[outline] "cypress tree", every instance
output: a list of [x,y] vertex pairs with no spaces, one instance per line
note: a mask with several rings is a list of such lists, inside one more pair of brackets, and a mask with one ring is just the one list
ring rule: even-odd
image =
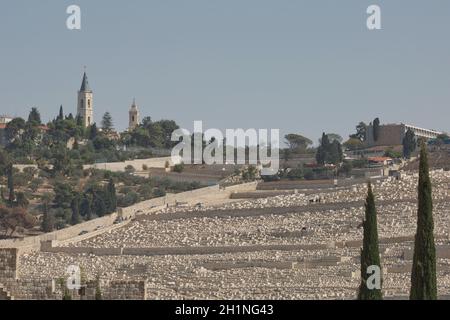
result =
[[12,207],[14,201],[15,201],[14,181],[13,174],[13,165],[11,164],[9,164],[7,168],[7,183],[9,191],[9,203]]
[[34,125],[40,125],[41,123],[41,119],[40,114],[37,108],[32,108],[29,114],[28,121],[28,122],[33,124]]
[[44,210],[42,225],[42,230],[47,233],[50,232],[52,232],[54,229],[55,222],[53,214],[49,211],[47,207],[46,206],[45,212]]
[[94,212],[98,217],[103,217],[106,213],[107,215],[108,208],[101,194],[95,194],[92,206],[92,209]]
[[57,120],[64,120],[64,116],[63,107],[61,104],[59,111],[59,114],[57,118]]
[[416,231],[413,263],[411,279],[411,285],[410,300],[437,300],[436,262],[436,252],[434,238],[434,231],[432,195],[432,190],[431,181],[429,175],[428,157],[425,143],[422,142],[420,154],[418,193],[417,233]]
[[98,132],[97,127],[95,122],[94,124],[92,124],[89,130],[89,138],[90,140],[94,140],[97,136]]
[[78,127],[84,127],[83,124],[83,118],[81,116],[77,115],[76,118],[76,123]]
[[363,222],[364,232],[363,247],[361,251],[361,282],[358,297],[359,300],[382,300],[382,294],[381,289],[368,289],[367,282],[370,276],[367,272],[369,266],[379,266],[381,270],[381,266],[378,242],[377,215],[375,204],[375,198],[373,193],[371,184],[369,182],[368,187],[368,193],[365,205],[365,219]]
[[378,118],[376,118],[373,123],[373,135],[374,141],[378,141],[380,130],[380,119]]
[[85,219],[86,220],[92,220],[92,212],[91,208],[92,204],[90,199],[88,195],[86,195],[81,202],[80,207],[80,213]]
[[80,202],[78,197],[76,197],[72,200],[71,207],[72,212],[71,223],[73,225],[75,225],[81,222],[79,206],[79,202]]
[[107,187],[107,191],[108,203],[109,207],[108,209],[110,213],[115,212],[117,208],[117,199],[115,185],[113,179],[110,179]]
[[417,146],[414,132],[410,129],[406,132],[404,139],[403,140],[403,154],[404,158],[410,159],[411,157],[411,153],[415,151],[416,147]]

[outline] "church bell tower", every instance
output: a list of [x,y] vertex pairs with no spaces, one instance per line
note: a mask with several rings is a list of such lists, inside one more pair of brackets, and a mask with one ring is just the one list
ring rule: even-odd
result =
[[136,104],[136,101],[134,100],[132,105],[129,111],[129,131],[132,131],[139,125],[140,119],[139,120],[140,117],[138,108]]
[[77,116],[81,118],[82,122],[85,127],[91,126],[94,122],[93,113],[93,93],[90,88],[86,72],[84,74],[81,87],[78,93],[78,99]]

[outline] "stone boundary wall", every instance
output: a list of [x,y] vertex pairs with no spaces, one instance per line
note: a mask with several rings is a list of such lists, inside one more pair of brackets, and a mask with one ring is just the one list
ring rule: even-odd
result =
[[[84,165],[82,169],[95,169],[106,170],[116,172],[125,171],[125,168],[130,165],[134,167],[138,171],[142,170],[143,165],[145,165],[149,168],[165,168],[166,162],[168,161],[171,167],[182,162],[180,157],[175,157],[175,161],[172,161],[172,157],[159,157],[158,158],[138,159],[121,162],[98,163],[90,165]],[[30,164],[28,165],[14,165],[14,168],[18,169],[21,173],[26,168],[30,167],[38,169],[37,165]]]
[[53,241],[49,241],[47,242],[42,242],[40,249],[41,252],[57,253],[74,254],[91,254],[99,256],[113,256],[122,255],[123,249],[121,248],[103,248],[81,247],[66,247],[54,246],[58,244]]
[[239,261],[241,262],[213,262],[201,264],[203,268],[213,271],[224,270],[240,269],[249,268],[257,268],[278,269],[282,270],[285,269],[293,269],[295,263],[293,262],[266,261],[253,261],[245,262]]
[[114,213],[109,215],[89,221],[73,226],[60,230],[49,233],[36,236],[19,239],[3,240],[0,241],[0,248],[21,248],[25,251],[32,251],[39,250],[41,242],[56,240],[62,241],[79,236],[80,233],[84,231],[90,232],[95,231],[96,228],[103,227],[111,226],[118,217],[118,213]]
[[194,190],[176,194],[169,194],[164,197],[152,199],[147,201],[141,202],[133,206],[121,209],[120,212],[125,215],[140,215],[144,213],[148,213],[149,210],[157,210],[166,205],[172,206],[178,203],[186,203],[189,205],[194,205],[198,203],[204,203],[208,204],[229,199],[233,193],[238,192],[252,191],[256,190],[257,183],[255,182],[242,184],[225,188],[221,188],[217,185]]
[[[412,235],[410,236],[402,236],[387,238],[379,238],[379,244],[381,245],[401,243],[408,242],[414,242],[416,237]],[[340,245],[351,248],[362,247],[362,240],[356,240],[350,241],[340,242]],[[442,255],[448,254],[448,258],[450,258],[450,245],[447,249],[447,246],[436,246],[437,252],[441,252]],[[436,235],[434,240],[448,240],[448,236],[444,235]],[[403,252],[407,255],[411,254],[412,250]],[[446,253],[448,249],[449,251]]]
[[[238,246],[224,246],[172,247],[151,247],[133,248],[129,247],[117,248],[70,247],[61,247],[57,246],[57,242],[50,241],[42,244],[41,251],[54,253],[77,254],[92,254],[100,256],[118,256],[122,255],[135,256],[155,256],[178,255],[204,255],[269,251],[299,251],[324,250],[338,248],[357,248],[362,246],[362,241],[338,242],[330,241],[329,243],[315,244],[286,244]],[[381,245],[407,242],[411,242],[412,236],[401,236],[392,238],[382,238],[379,240]],[[450,245],[445,245],[441,246],[437,246],[437,254],[439,258],[450,258]],[[406,260],[410,259],[411,254],[410,250],[405,250],[404,255]],[[436,238],[445,238],[443,236]]]
[[[106,286],[102,288],[102,298],[105,300],[147,300],[147,281],[109,281]],[[91,299],[89,294],[86,298]],[[95,297],[95,290],[94,292],[94,299]]]
[[[256,182],[229,187],[221,190],[218,185],[194,190],[176,194],[170,194],[164,197],[152,199],[147,201],[141,202],[126,208],[119,208],[118,212],[73,226],[64,229],[41,235],[19,239],[4,240],[0,240],[0,248],[22,248],[26,251],[35,251],[40,249],[40,243],[55,240],[60,241],[64,241],[75,238],[72,242],[82,240],[89,238],[92,234],[86,234],[85,237],[77,238],[81,232],[86,231],[89,233],[96,232],[94,236],[110,231],[108,227],[112,226],[118,217],[122,217],[126,219],[130,219],[134,218],[136,214],[144,214],[143,211],[156,210],[167,204],[174,205],[178,202],[185,202],[189,204],[194,204],[200,202],[219,201],[228,199],[233,192],[256,190]],[[102,229],[94,230],[101,227]],[[124,227],[124,224],[119,225]]]
[[[8,294],[16,300],[62,300],[63,294],[57,280],[18,280],[7,282]],[[101,281],[100,288],[103,300],[147,300],[147,282],[143,280],[139,281],[124,281],[119,280],[115,281]],[[84,286],[83,295],[77,290],[72,290],[68,292],[73,300],[95,300],[95,296],[97,284],[96,281],[88,281]]]
[[61,300],[63,296],[54,292],[54,282],[51,280],[21,280],[10,281],[7,285],[10,295],[16,300]]
[[[442,259],[450,259],[450,245],[436,245],[436,257]],[[406,260],[411,260],[413,259],[414,251],[415,250],[409,249],[408,249],[403,252],[403,259]]]
[[82,235],[78,236],[65,240],[55,240],[54,242],[58,245],[63,245],[75,243],[90,239],[105,233],[109,233],[114,230],[117,229],[124,227],[129,224],[132,220],[130,219],[121,223],[115,224],[111,224],[113,225]]
[[201,255],[214,254],[237,253],[247,252],[270,251],[287,251],[310,250],[323,250],[336,247],[334,243],[326,244],[296,245],[265,245],[243,246],[219,246],[197,247],[163,247],[141,248],[103,248],[81,247],[54,247],[52,242],[49,242],[42,246],[41,251],[55,253],[78,254],[93,254],[101,256],[110,255],[148,256],[182,255]]
[[311,250],[321,250],[334,247],[334,244],[327,245],[325,244],[314,244],[310,245],[265,245],[243,246],[219,246],[197,247],[177,247],[143,248],[123,248],[122,254],[125,255],[151,256],[160,255],[202,255],[215,254],[238,253],[248,252],[269,251],[288,251]]
[[176,157],[174,162],[171,157],[162,157],[160,158],[139,159],[122,162],[102,163],[98,163],[91,165],[84,165],[82,169],[95,169],[106,170],[116,172],[125,171],[126,166],[133,166],[137,171],[141,171],[143,166],[145,165],[149,168],[165,168],[166,162],[169,162],[170,166],[172,166],[181,163],[181,158]]
[[[17,272],[21,249],[4,249],[0,248],[0,291],[1,298],[20,300],[62,300],[62,295],[57,279],[19,279]],[[103,298],[107,300],[146,300],[147,285],[146,281],[101,281],[101,289]],[[95,300],[95,289],[97,284],[94,280],[86,283],[85,295],[81,298],[78,292],[71,292],[73,299],[78,300],[82,298],[88,300]],[[109,249],[98,249],[94,254],[102,255],[115,253]]]
[[6,279],[7,280],[16,279],[17,277],[17,270],[19,254],[19,249],[0,249],[0,283],[4,283]]

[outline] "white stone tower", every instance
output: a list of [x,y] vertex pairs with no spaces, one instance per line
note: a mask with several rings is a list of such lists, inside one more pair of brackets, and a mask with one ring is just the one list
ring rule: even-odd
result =
[[85,127],[91,126],[94,122],[93,111],[93,93],[89,86],[88,79],[85,71],[84,74],[81,87],[78,93],[78,100],[77,115],[81,118],[83,123]]
[[133,131],[139,124],[140,120],[140,116],[138,108],[134,99],[133,102],[133,103],[129,111],[129,131]]

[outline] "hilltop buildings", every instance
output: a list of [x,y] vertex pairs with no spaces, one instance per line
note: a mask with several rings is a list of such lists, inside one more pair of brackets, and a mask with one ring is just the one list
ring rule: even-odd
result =
[[388,124],[379,126],[379,132],[378,137],[379,138],[375,139],[374,134],[374,127],[371,123],[371,125],[367,126],[367,130],[366,143],[367,147],[386,146],[393,146],[402,145],[405,135],[408,130],[412,130],[416,137],[428,139],[434,139],[438,137],[443,132],[421,128],[415,126],[404,124]]
[[[89,84],[88,78],[86,72],[85,72],[83,76],[81,87],[78,93],[77,116],[81,118],[83,123],[85,127],[91,126],[94,122],[94,113],[93,92]],[[135,99],[129,111],[129,125],[128,130],[131,131],[135,129],[139,125],[140,121],[140,114]]]

